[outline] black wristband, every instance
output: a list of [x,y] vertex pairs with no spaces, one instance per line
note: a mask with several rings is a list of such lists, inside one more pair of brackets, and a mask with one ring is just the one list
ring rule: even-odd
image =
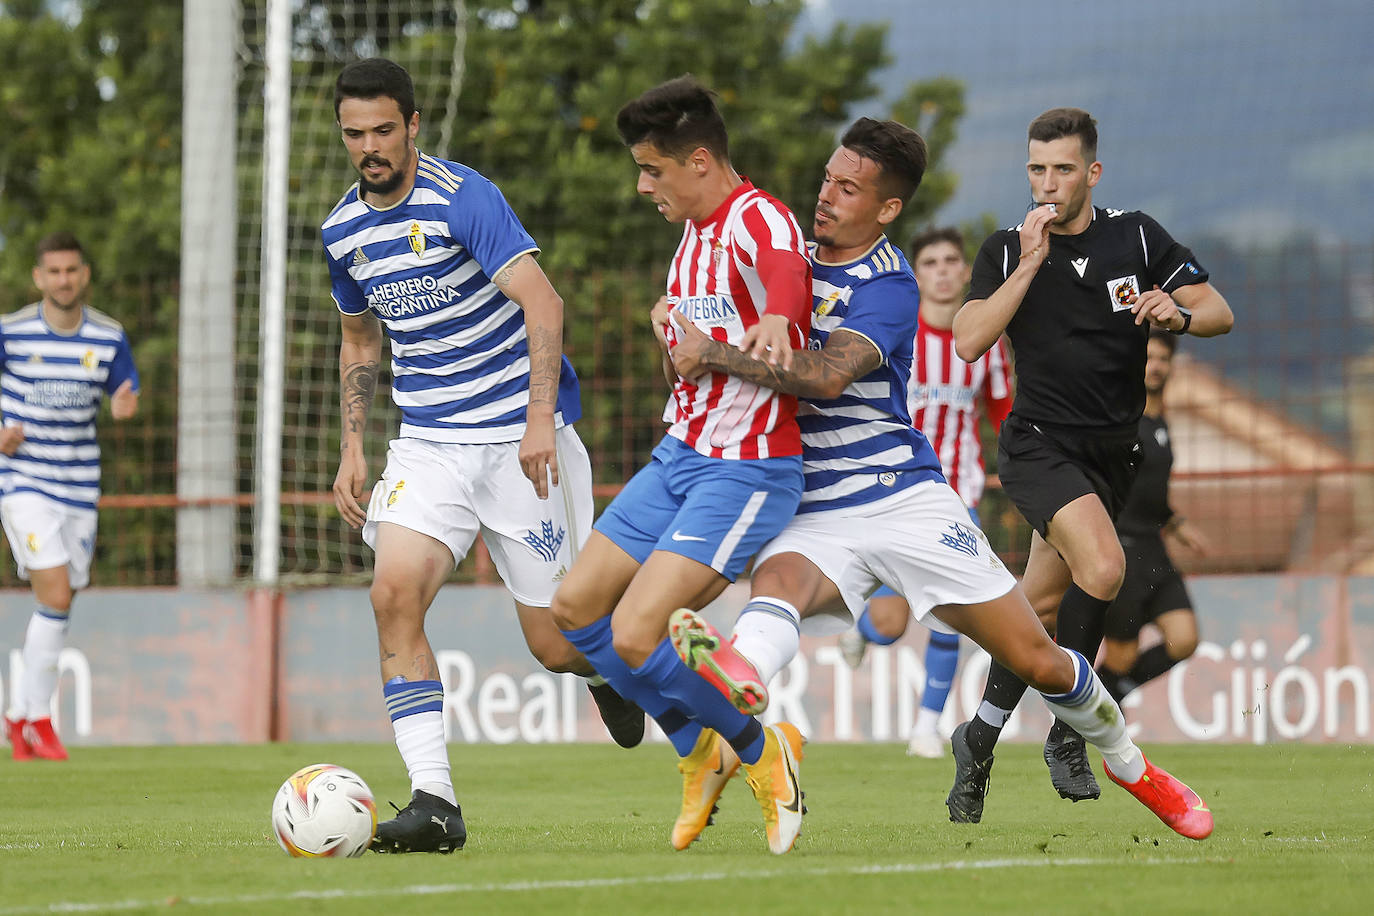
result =
[[1170,333],[1181,336],[1187,333],[1191,325],[1192,315],[1191,311],[1182,307],[1178,307],[1177,311],[1182,315],[1184,320],[1182,326],[1176,330],[1170,329]]

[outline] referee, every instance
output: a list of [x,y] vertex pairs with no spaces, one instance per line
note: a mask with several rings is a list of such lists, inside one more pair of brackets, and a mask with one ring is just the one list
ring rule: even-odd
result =
[[[1113,526],[1135,476],[1139,453],[1137,427],[1145,404],[1144,375],[1149,328],[1206,337],[1229,332],[1234,319],[1229,307],[1191,252],[1143,212],[1093,207],[1092,190],[1101,178],[1095,119],[1079,108],[1056,108],[1041,114],[1029,124],[1027,173],[1034,204],[1020,226],[991,234],[978,253],[967,301],[953,323],[957,352],[966,361],[975,360],[1006,333],[1014,351],[1018,383],[1014,406],[999,435],[998,469],[1005,491],[1034,529],[1023,586],[1059,643],[1094,659],[1102,642],[1105,613],[1122,583],[1125,560]],[[994,663],[980,708],[964,733],[973,767],[959,767],[949,801],[952,820],[978,820],[960,800],[984,791],[999,732],[1027,688],[1014,675]],[[1063,797],[1079,800],[1099,796],[1082,738],[1057,722],[1044,748],[1053,784]]]

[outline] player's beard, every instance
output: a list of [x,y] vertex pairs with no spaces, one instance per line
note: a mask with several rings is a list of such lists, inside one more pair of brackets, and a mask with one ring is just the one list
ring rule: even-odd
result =
[[364,176],[363,169],[372,164],[391,165],[391,163],[378,157],[367,156],[359,163],[357,168],[360,176],[360,188],[365,193],[383,196],[388,195],[399,188],[406,176],[409,157],[398,167],[394,167],[391,176],[379,182],[371,182]]

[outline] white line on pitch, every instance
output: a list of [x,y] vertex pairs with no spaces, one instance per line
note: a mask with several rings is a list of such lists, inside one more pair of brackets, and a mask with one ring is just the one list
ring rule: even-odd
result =
[[[413,885],[393,888],[306,890],[275,894],[256,894],[216,897],[172,896],[177,907],[239,905],[310,900],[327,900],[484,893],[521,893],[533,891],[585,889],[692,882],[803,876],[808,877],[902,874],[948,871],[1059,867],[1095,867],[1115,865],[1143,866],[1197,864],[1215,860],[1200,858],[1171,859],[1151,858],[1137,860],[1073,858],[1065,859],[1003,859],[922,863],[917,862],[813,869],[781,869],[597,878],[474,884]],[[108,912],[167,906],[169,897],[156,899],[95,902],[62,901],[49,904],[0,908],[0,916],[26,916],[30,914]]]

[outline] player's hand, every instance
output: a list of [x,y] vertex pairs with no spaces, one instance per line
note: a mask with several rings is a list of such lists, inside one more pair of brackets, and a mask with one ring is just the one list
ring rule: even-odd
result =
[[16,423],[15,425],[5,425],[0,432],[0,453],[9,456],[13,456],[25,438],[23,426]]
[[1057,206],[1052,204],[1044,204],[1031,210],[1024,219],[1019,234],[1021,250],[1020,262],[1028,265],[1035,270],[1047,259],[1049,251],[1049,226],[1057,217]]
[[739,345],[740,350],[755,359],[765,360],[771,365],[777,366],[784,370],[790,369],[792,360],[791,333],[791,321],[783,315],[765,313],[759,318],[758,322],[747,330]]
[[1172,297],[1157,287],[1136,297],[1131,307],[1137,325],[1147,321],[1153,326],[1172,331],[1181,328],[1184,319]]
[[519,446],[519,460],[523,472],[533,485],[539,499],[548,499],[551,482],[554,487],[559,486],[559,473],[556,449],[556,434],[551,417],[546,420],[528,421]]
[[680,312],[673,311],[670,318],[676,327],[676,344],[669,352],[676,372],[684,379],[694,379],[710,371],[704,364],[706,349],[713,339],[707,335]]
[[342,454],[339,468],[333,486],[333,495],[336,506],[343,520],[353,528],[361,528],[366,520],[366,512],[360,503],[368,477],[365,458],[359,445],[356,449],[346,449]]
[[138,407],[139,395],[133,388],[132,380],[126,379],[110,398],[112,416],[116,420],[126,420],[135,416]]
[[667,296],[660,296],[651,311],[651,326],[660,345],[666,352],[669,348],[669,342],[667,338],[667,330],[672,303]]
[[1211,552],[1211,543],[1199,529],[1186,520],[1165,529],[1182,548],[1200,556],[1208,556]]

